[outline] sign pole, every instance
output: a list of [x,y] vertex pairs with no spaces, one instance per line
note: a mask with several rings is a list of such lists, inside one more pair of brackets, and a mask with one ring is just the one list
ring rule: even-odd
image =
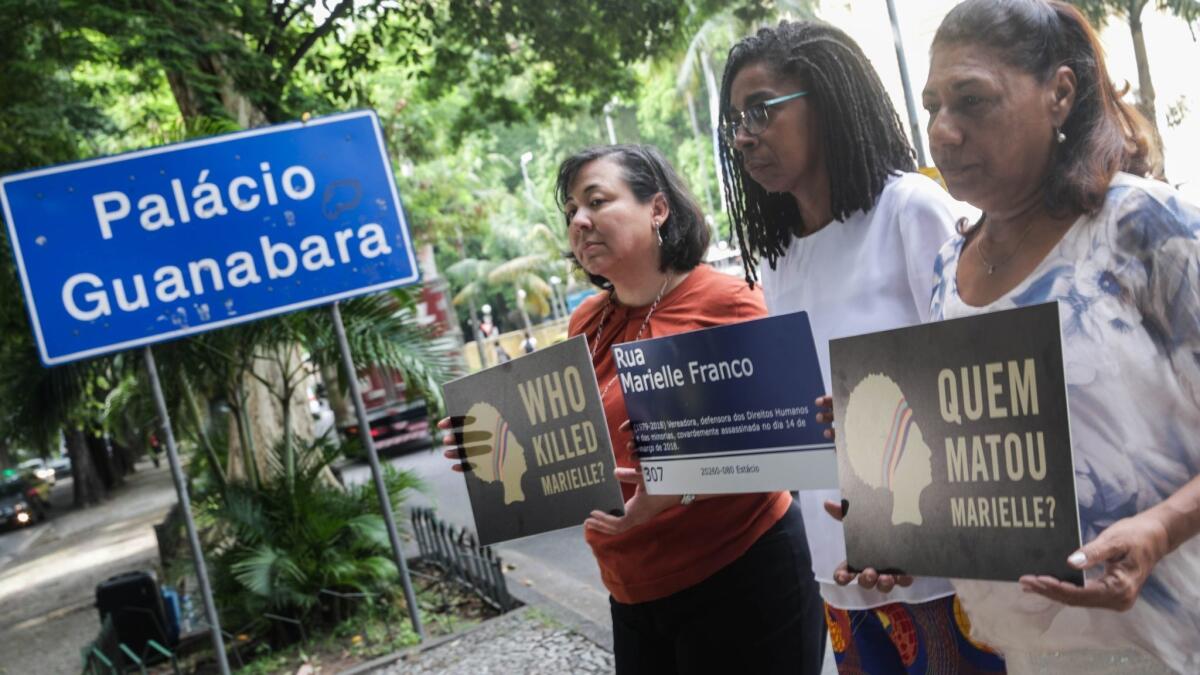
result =
[[425,639],[425,633],[420,619],[419,610],[393,515],[389,494],[386,487],[374,442],[370,432],[370,425],[363,402],[356,369],[354,365],[340,312],[339,303],[335,301],[330,305],[333,322],[344,367],[347,373],[350,392],[357,416],[359,431],[358,435],[362,442],[367,455],[379,501],[398,571],[401,577],[405,598],[413,628],[422,643]]
[[212,594],[202,550],[192,515],[190,501],[165,400],[151,348],[147,345],[143,350],[144,360],[166,444],[168,460],[185,523],[190,547],[210,631],[215,656],[222,675],[229,675],[230,671],[216,608]]

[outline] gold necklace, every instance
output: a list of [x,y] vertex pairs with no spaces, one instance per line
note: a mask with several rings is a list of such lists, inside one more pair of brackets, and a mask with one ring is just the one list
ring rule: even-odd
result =
[[[591,359],[595,368],[595,360],[599,345],[599,339],[606,321],[615,302],[615,289],[610,293],[608,302],[605,306],[597,329],[594,335],[591,353]],[[667,278],[657,295],[633,340],[634,342],[639,341],[657,306],[663,297],[668,286],[673,278],[673,274],[668,274]],[[601,404],[606,395],[618,378],[618,375],[614,375],[601,391]]]
[[1035,222],[1032,218],[1029,224],[1022,233],[1012,251],[1000,261],[992,263],[983,252],[983,247],[985,236],[984,227],[986,227],[986,213],[979,233],[980,238],[976,245],[976,249],[977,254],[987,269],[987,275],[992,275],[996,269],[1005,265],[1013,258],[1020,249],[1021,245],[1032,229]]

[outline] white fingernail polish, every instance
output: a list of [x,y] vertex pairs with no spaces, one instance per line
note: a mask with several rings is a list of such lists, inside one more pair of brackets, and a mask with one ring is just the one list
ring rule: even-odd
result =
[[1068,563],[1076,567],[1080,567],[1087,563],[1087,557],[1085,553],[1081,551],[1077,551],[1068,557]]

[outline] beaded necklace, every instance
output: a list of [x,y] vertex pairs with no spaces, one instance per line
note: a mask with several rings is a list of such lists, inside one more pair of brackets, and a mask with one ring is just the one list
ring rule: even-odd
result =
[[[591,359],[594,367],[599,345],[599,339],[607,319],[615,302],[615,289],[610,292],[608,302],[605,306],[597,329],[594,335],[591,353]],[[673,274],[669,274],[651,306],[633,341],[640,340],[657,306],[663,297],[668,286],[673,278]],[[602,390],[600,397],[602,401],[617,379],[619,375],[614,375]]]

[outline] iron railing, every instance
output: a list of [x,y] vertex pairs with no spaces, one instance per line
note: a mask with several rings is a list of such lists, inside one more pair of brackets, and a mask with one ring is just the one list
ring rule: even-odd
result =
[[486,603],[501,612],[507,612],[520,604],[509,594],[503,573],[502,561],[490,547],[480,546],[475,534],[468,529],[452,526],[437,518],[434,511],[428,508],[414,507],[411,511],[413,533],[418,544],[422,559],[441,568],[445,573],[472,590]]

